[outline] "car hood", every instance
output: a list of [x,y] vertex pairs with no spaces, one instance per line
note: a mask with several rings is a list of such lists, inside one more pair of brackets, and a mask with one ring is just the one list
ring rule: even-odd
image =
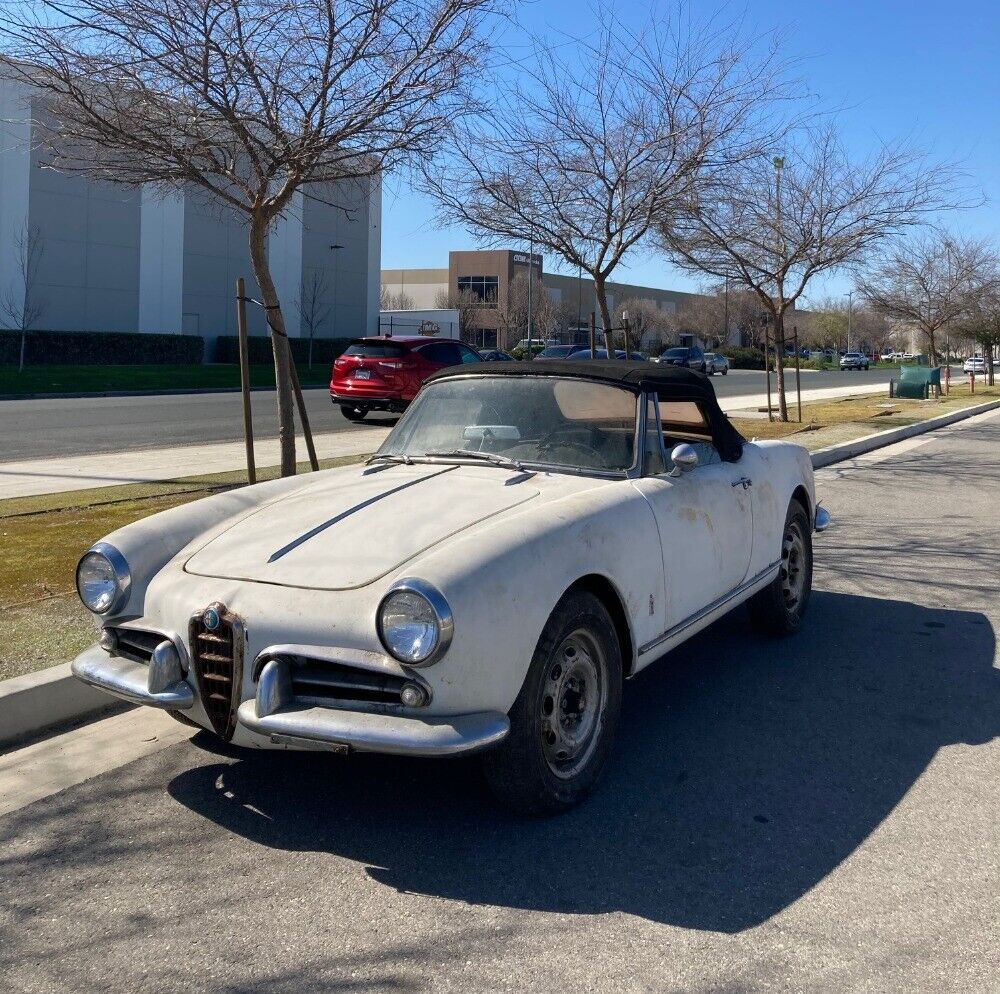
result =
[[355,468],[336,471],[313,484],[267,504],[240,519],[198,549],[185,563],[185,571],[196,575],[316,589],[338,590],[365,586],[441,542],[485,520],[507,512],[537,497],[539,492],[526,481],[510,485],[511,474],[494,468],[427,465]]

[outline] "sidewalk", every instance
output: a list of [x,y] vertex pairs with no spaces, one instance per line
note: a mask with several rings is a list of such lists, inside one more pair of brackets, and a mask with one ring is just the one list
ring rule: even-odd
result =
[[[4,499],[136,483],[152,483],[179,478],[244,469],[246,456],[243,441],[230,442],[0,463],[0,500]],[[373,427],[369,430],[334,432],[316,435],[314,439],[318,457],[322,459],[371,453],[377,449],[388,432],[387,428]],[[276,465],[281,461],[277,439],[264,439],[255,443],[256,463],[259,468]],[[297,455],[300,460],[307,458],[303,442],[300,437],[297,441]]]
[[[0,463],[0,500],[118,485],[160,482],[177,478],[239,470],[245,467],[245,451],[243,441],[230,442],[51,458]],[[319,459],[372,453],[378,448],[390,429],[373,426],[362,430],[333,432],[314,436]],[[848,386],[803,390],[802,401],[886,392],[886,384],[860,384]],[[766,393],[721,399],[722,410],[732,413],[767,406]],[[255,443],[257,467],[276,466],[280,460],[277,439],[262,439]],[[298,458],[305,459],[304,444],[298,439]],[[788,405],[795,405],[795,392],[788,392]]]

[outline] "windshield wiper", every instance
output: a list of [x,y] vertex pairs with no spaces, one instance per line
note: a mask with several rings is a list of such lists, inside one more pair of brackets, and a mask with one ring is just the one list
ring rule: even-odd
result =
[[489,462],[495,465],[520,471],[524,469],[523,465],[520,461],[494,453],[473,450],[455,449],[457,450],[425,452],[425,456],[433,458],[462,458],[477,459]]
[[409,465],[413,465],[413,460],[409,455],[389,454],[374,454],[366,460],[365,465],[370,465],[376,462],[399,463]]

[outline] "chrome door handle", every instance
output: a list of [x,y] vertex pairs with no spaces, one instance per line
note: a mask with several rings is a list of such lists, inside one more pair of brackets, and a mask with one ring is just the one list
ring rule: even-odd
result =
[[752,484],[752,480],[749,478],[744,476],[732,482],[732,487],[742,486],[744,490],[748,489]]

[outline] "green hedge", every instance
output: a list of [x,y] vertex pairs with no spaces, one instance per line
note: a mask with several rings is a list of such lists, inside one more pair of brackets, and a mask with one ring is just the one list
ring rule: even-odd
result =
[[[203,361],[204,342],[200,336],[134,333],[31,330],[27,332],[25,347],[25,364],[29,366],[48,365],[92,365],[197,364]],[[19,362],[21,335],[19,331],[0,331],[0,365],[13,365]]]
[[[315,338],[313,342],[313,363],[331,363],[343,353],[354,338]],[[269,335],[261,335],[248,337],[248,348],[249,360],[251,364],[269,363],[273,361],[271,341]],[[238,336],[219,336],[216,341],[215,361],[221,363],[239,363]],[[291,337],[289,342],[293,358],[298,365],[308,362],[309,348],[309,339]]]
[[764,370],[764,358],[762,350],[750,348],[726,348],[718,350],[729,359],[731,369],[751,369]]

